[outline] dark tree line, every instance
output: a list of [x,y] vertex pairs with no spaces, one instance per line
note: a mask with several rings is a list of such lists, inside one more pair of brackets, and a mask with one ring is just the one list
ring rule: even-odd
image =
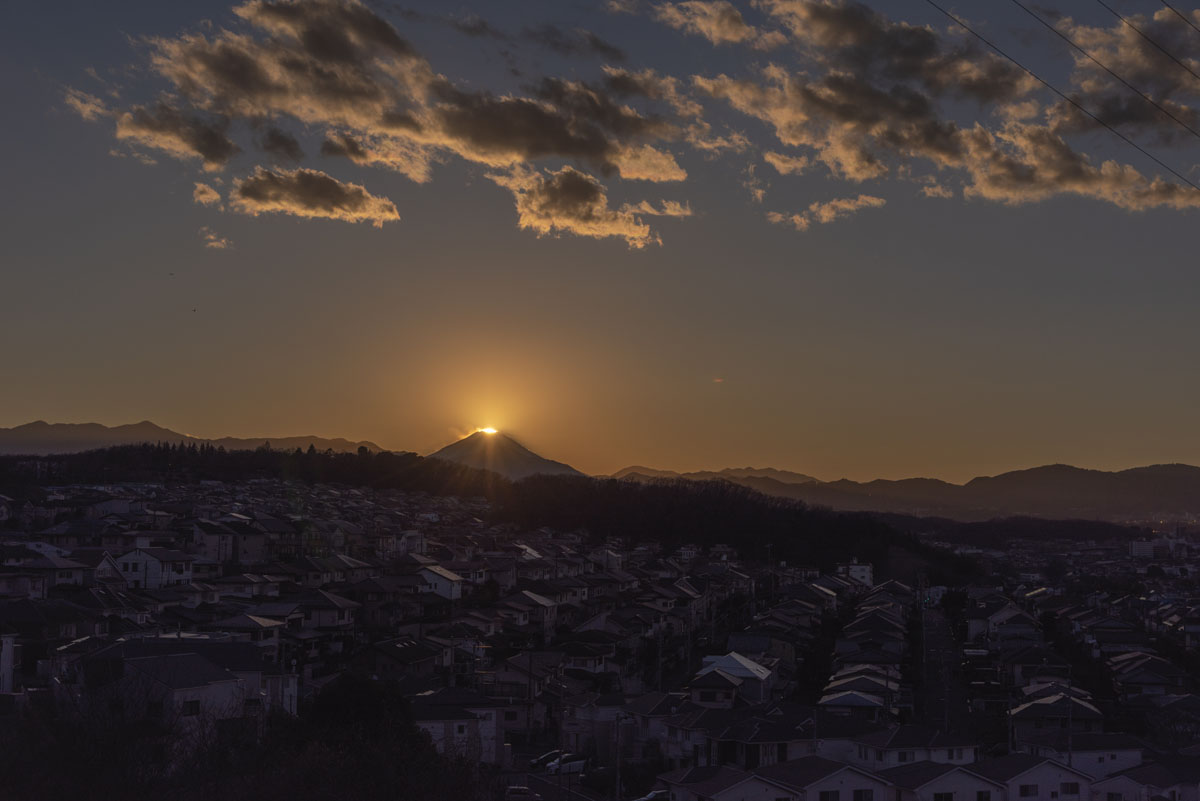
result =
[[479,764],[465,759],[440,755],[414,721],[406,700],[394,685],[346,675],[324,689],[314,700],[303,705],[298,717],[271,717],[261,738],[234,727],[202,741],[188,740],[186,749],[176,747],[185,734],[147,721],[113,720],[113,716],[60,708],[55,712],[37,706],[5,721],[0,736],[0,798],[15,801],[131,801],[150,798],[171,798],[180,801],[339,801],[350,798],[365,801],[474,801],[493,798],[494,777],[483,774]]

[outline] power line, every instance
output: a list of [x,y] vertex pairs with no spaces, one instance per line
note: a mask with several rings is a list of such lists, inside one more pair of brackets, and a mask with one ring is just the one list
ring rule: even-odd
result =
[[1200,34],[1200,28],[1185,15],[1175,8],[1169,3],[1164,0],[1162,4],[1177,16],[1184,22],[1195,30]]
[[995,44],[933,0],[924,0],[930,5],[1010,62],[1074,107],[1079,111],[1106,129],[1191,188],[1200,191],[1200,185],[1198,185],[1151,153],[1131,139],[1087,109],[1078,102],[1026,67]]
[[1139,36],[1157,49],[1164,55],[1173,61],[1189,73],[1200,81],[1200,74],[1195,71],[1187,64],[1167,50],[1156,41],[1141,30],[1118,12],[1102,0],[1097,0],[1097,2],[1108,10],[1122,22],[1136,32]]
[[1077,44],[1068,36],[1060,31],[1033,11],[1020,0],[1009,0],[1015,5],[1022,9],[1030,16],[1086,57],[1123,85],[1141,97],[1155,108],[1185,129],[1200,140],[1200,132],[1123,78],[1086,50]]

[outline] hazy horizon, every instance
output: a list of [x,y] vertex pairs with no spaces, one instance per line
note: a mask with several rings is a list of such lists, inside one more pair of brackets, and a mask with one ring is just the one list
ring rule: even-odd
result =
[[[636,458],[630,458],[608,469],[593,469],[547,447],[543,447],[514,429],[499,428],[499,433],[506,434],[545,458],[563,462],[589,475],[606,476],[626,468],[638,466],[658,470],[688,473],[743,468],[774,469],[804,474],[825,482],[847,479],[862,482],[878,479],[893,480],[916,478],[933,478],[960,485],[974,478],[992,476],[1007,472],[1059,464],[1064,464],[1079,468],[1112,472],[1161,464],[1200,464],[1183,459],[1174,459],[1124,464],[1090,464],[1059,458],[1001,467],[987,472],[977,472],[954,475],[925,474],[913,472],[884,475],[867,473],[831,475],[805,468],[802,464],[762,463],[733,457],[724,463],[698,463],[694,466],[652,462]],[[448,438],[432,446],[420,448],[402,443],[387,442],[372,436],[351,436],[334,431],[305,430],[231,433],[223,432],[195,432],[148,418],[118,422],[88,419],[66,420],[49,420],[39,418],[21,423],[0,424],[0,428],[10,428],[38,421],[74,424],[97,423],[112,428],[117,426],[148,422],[182,435],[208,440],[231,439],[279,439],[295,437],[313,437],[373,443],[387,450],[412,452],[428,455],[453,442],[471,435],[475,430],[448,433]]]

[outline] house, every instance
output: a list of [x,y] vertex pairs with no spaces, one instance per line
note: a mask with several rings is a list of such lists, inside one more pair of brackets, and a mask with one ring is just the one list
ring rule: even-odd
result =
[[161,589],[192,582],[192,563],[196,557],[177,550],[157,547],[138,547],[120,556],[116,560],[131,589]]
[[1017,753],[976,763],[971,767],[971,771],[1004,786],[1006,799],[1057,799],[1061,801],[1086,801],[1091,798],[1091,777],[1081,771],[1047,758]]
[[722,656],[707,656],[703,658],[701,668],[696,675],[697,679],[710,671],[719,670],[739,680],[737,687],[738,694],[752,703],[757,703],[770,700],[776,677],[772,670],[736,652],[730,652]]
[[1103,716],[1099,709],[1089,701],[1066,693],[1059,693],[1026,702],[1008,712],[1012,729],[1018,740],[1023,740],[1047,730],[1069,730],[1073,732],[1099,732],[1102,728]]
[[922,761],[890,768],[878,773],[879,777],[893,784],[897,791],[895,798],[899,801],[1004,801],[1006,789],[1002,783],[983,776],[966,767],[955,765]]
[[502,704],[469,691],[449,690],[418,695],[410,700],[413,718],[419,728],[429,736],[438,752],[444,755],[458,756],[472,761],[493,764],[502,764],[504,751],[498,742],[498,709]]
[[1190,801],[1200,795],[1197,790],[1200,785],[1200,766],[1191,757],[1167,757],[1122,771],[1093,782],[1093,797],[1102,801],[1142,801],[1146,799],[1177,799],[1181,801]]
[[845,763],[818,756],[807,756],[801,758],[769,766],[756,771],[756,775],[789,789],[797,799],[818,799],[822,801],[887,801],[894,796],[895,790],[889,782],[862,769]]
[[670,801],[789,801],[797,797],[785,787],[749,772],[726,766],[705,766],[679,769],[659,776],[659,781],[668,787]]
[[121,653],[119,649],[104,649],[83,661],[83,676],[89,699],[110,709],[116,704],[132,719],[148,720],[185,731],[199,730],[217,721],[241,717],[244,711],[245,683],[232,673],[194,652],[165,653],[132,655]]
[[429,592],[452,601],[461,599],[465,582],[465,579],[452,571],[438,565],[428,565],[421,568],[417,574],[425,580]]
[[1037,756],[1049,758],[1084,772],[1094,779],[1100,779],[1142,764],[1146,746],[1140,739],[1128,734],[1096,732],[1083,732],[1068,734],[1062,731],[1051,731],[1027,737],[1017,743],[1021,751]]
[[868,733],[855,739],[856,746],[854,763],[869,770],[877,771],[919,762],[929,762],[937,764],[963,765],[973,763],[976,758],[977,744],[967,737],[948,735],[936,729],[918,725],[906,724]]

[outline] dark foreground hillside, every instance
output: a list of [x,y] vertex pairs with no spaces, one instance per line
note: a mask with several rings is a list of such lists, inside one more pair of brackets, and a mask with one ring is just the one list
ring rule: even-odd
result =
[[[594,538],[622,537],[631,542],[652,542],[670,550],[688,542],[706,547],[723,542],[736,548],[745,560],[774,560],[826,569],[853,558],[875,563],[878,576],[913,581],[915,569],[924,569],[933,583],[958,583],[975,574],[975,563],[920,544],[919,540],[867,515],[835,512],[786,499],[768,497],[749,488],[722,481],[665,480],[644,482],[562,475],[537,475],[514,483],[494,473],[408,453],[374,453],[362,448],[357,454],[260,448],[253,451],[227,451],[209,446],[148,445],[120,447],[43,459],[0,457],[0,492],[16,497],[40,491],[44,485],[132,482],[189,483],[204,480],[236,481],[271,478],[469,497],[482,496],[492,502],[494,521],[529,528],[550,527],[561,530],[585,530]],[[904,555],[902,572],[889,569],[896,554]]]

